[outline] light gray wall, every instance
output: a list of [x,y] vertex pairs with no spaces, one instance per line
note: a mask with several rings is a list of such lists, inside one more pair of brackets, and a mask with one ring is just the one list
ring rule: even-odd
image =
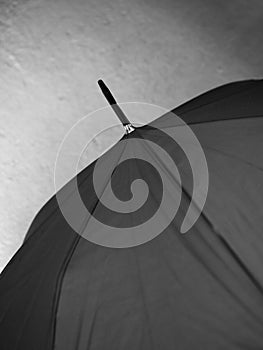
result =
[[[152,103],[168,108],[172,108],[192,97],[220,84],[235,80],[263,76],[263,2],[254,0],[213,1],[209,0],[70,0],[31,0],[17,1],[6,0],[0,2],[0,147],[1,151],[0,166],[0,271],[20,245],[33,217],[49,197],[54,193],[53,176],[54,163],[61,140],[74,123],[88,113],[107,104],[96,84],[97,79],[102,78],[108,83],[119,102],[136,101]],[[76,140],[76,144],[87,137],[88,132],[92,133],[98,121],[90,119],[89,130],[82,130]],[[90,155],[97,154],[101,146],[95,142],[90,149]],[[74,152],[74,144],[69,151],[69,158]],[[69,171],[65,163],[65,175]]]

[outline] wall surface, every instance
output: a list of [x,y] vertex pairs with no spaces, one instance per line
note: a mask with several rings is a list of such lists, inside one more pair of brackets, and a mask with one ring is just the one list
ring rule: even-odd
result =
[[[57,151],[66,132],[85,115],[107,104],[98,87],[96,81],[101,77],[107,82],[119,102],[134,101],[153,103],[170,109],[213,87],[230,81],[263,76],[263,2],[259,0],[234,0],[230,1],[210,0],[85,0],[12,0],[1,0],[0,5],[0,150],[0,271],[19,247],[34,216],[54,192],[53,173]],[[82,130],[68,152],[69,157],[73,156],[77,143],[98,132],[98,125],[103,131],[103,123],[91,117],[87,128]],[[103,151],[103,137],[97,142],[91,142],[87,162]],[[64,171],[67,176],[68,168],[65,162]]]

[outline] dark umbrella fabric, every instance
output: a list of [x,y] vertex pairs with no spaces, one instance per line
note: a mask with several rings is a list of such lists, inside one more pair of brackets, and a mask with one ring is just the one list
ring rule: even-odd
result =
[[[228,84],[205,93],[173,110],[181,118],[191,127],[203,148],[207,161],[209,173],[209,188],[206,204],[200,217],[187,234],[181,235],[179,229],[189,203],[188,194],[193,190],[188,160],[160,134],[157,130],[173,127],[175,122],[169,113],[123,137],[156,140],[173,155],[182,176],[185,191],[178,211],[174,219],[162,233],[152,240],[136,247],[122,249],[102,247],[86,240],[75,232],[65,220],[60,210],[55,195],[50,199],[32,222],[23,244],[3,271],[0,278],[0,350],[109,350],[200,349],[218,350],[263,349],[263,226],[262,219],[263,197],[263,155],[263,80],[250,80]],[[83,201],[89,210],[117,222],[120,227],[130,224],[136,224],[145,216],[154,212],[160,195],[158,174],[143,168],[141,163],[133,161],[119,167],[112,177],[112,184],[125,200],[129,197],[129,185],[134,178],[142,177],[150,186],[151,198],[142,215],[113,217],[100,206],[92,186],[92,176],[96,160],[77,175],[79,190]],[[70,183],[60,190],[66,192]],[[66,201],[70,207],[70,193]],[[85,226],[85,222],[80,222],[80,228]]]

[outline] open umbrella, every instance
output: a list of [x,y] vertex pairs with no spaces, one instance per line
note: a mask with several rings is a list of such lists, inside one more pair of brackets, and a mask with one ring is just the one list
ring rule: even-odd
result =
[[[125,126],[126,132],[122,139],[102,156],[109,168],[104,168],[104,174],[123,203],[132,199],[130,186],[133,180],[143,178],[149,185],[148,196],[140,208],[129,213],[124,210],[118,214],[102,204],[94,186],[93,174],[100,159],[90,164],[45,204],[31,224],[23,244],[2,272],[0,280],[0,345],[2,350],[120,350],[139,349],[143,350],[208,349],[218,350],[263,349],[263,299],[263,226],[262,219],[263,197],[263,117],[263,80],[248,80],[224,85],[197,97],[142,127],[134,128],[100,81],[106,96]],[[209,186],[205,203],[205,185],[202,178],[195,178],[186,151],[173,142],[171,130],[180,130],[176,114],[189,126],[199,141],[205,154],[209,175]],[[136,147],[161,166],[171,187],[177,188],[181,178],[182,198],[172,194],[160,217],[152,226],[152,231],[160,222],[164,225],[161,233],[147,236],[142,243],[135,230],[157,213],[165,190],[165,185],[155,168],[147,160],[135,158],[119,162],[123,154],[136,152]],[[84,235],[77,233],[65,218],[66,211],[71,212],[75,193],[70,191],[76,178],[81,198],[91,216],[89,221],[79,220],[79,232],[91,227]],[[163,155],[153,150],[147,140],[158,145],[165,150],[177,165],[178,173],[171,171],[163,161]],[[180,234],[195,191],[194,186],[198,188],[188,233]],[[94,222],[102,222],[111,229],[114,238],[107,242],[107,235],[97,230]],[[125,232],[131,227],[132,241],[123,249],[128,238],[118,246],[120,236],[114,236],[115,232]],[[203,207],[198,216],[199,200]],[[127,141],[122,148],[121,141]]]

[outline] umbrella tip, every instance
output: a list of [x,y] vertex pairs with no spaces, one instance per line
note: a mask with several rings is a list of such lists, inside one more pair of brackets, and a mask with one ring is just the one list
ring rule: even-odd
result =
[[102,79],[99,79],[97,82],[103,94],[107,100],[110,105],[117,104],[116,101],[111,93],[109,89],[106,85]]
[[117,103],[115,99],[109,89],[101,78],[97,82],[102,92],[105,97],[122,124],[123,124],[126,134],[129,133],[130,133],[135,130],[135,128],[130,122],[127,117],[124,113],[120,107]]

